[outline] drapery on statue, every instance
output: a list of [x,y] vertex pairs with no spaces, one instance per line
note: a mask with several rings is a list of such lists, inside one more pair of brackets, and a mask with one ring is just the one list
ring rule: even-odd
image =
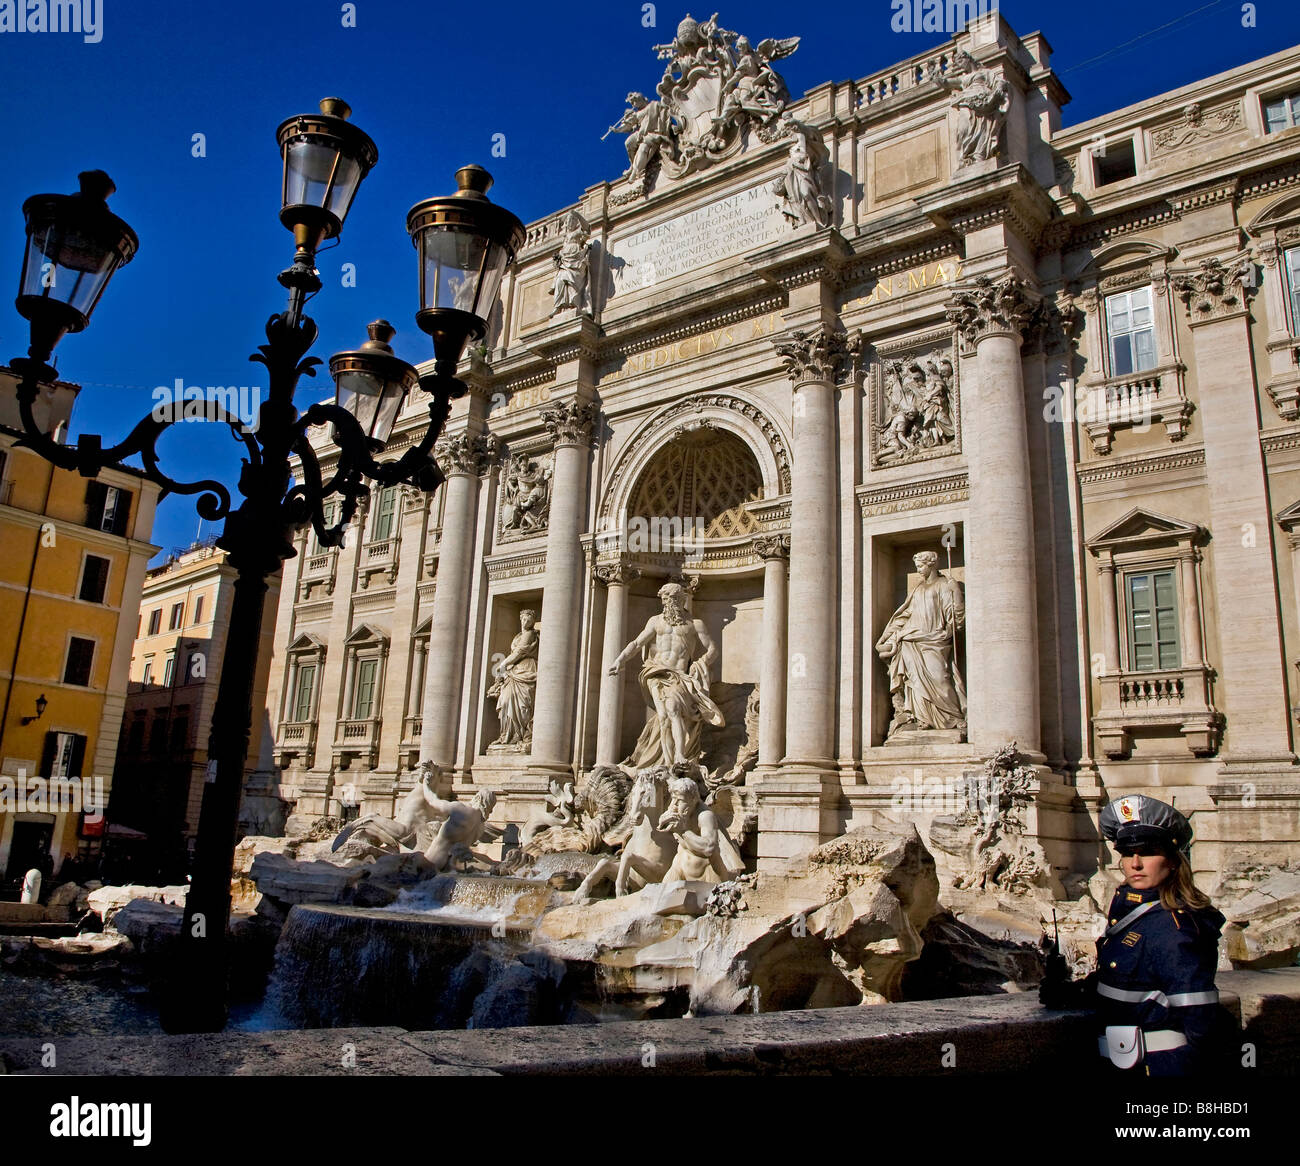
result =
[[592,243],[590,228],[584,218],[575,211],[570,211],[564,222],[564,241],[553,257],[556,273],[551,289],[553,296],[552,314],[569,308],[581,312],[588,307],[587,294],[589,271],[589,253]]
[[537,661],[539,634],[535,626],[537,613],[529,608],[520,612],[520,632],[512,639],[510,652],[500,664],[497,681],[487,690],[487,695],[497,697],[496,709],[501,731],[493,746],[516,746],[525,752],[531,745],[532,722],[537,679]]
[[826,150],[819,136],[786,116],[783,122],[791,139],[790,153],[782,174],[772,183],[772,192],[778,196],[781,212],[793,227],[798,227],[810,223],[819,228],[830,226],[832,216],[832,201],[823,191],[821,179],[821,168],[826,159]]
[[875,649],[888,664],[893,715],[888,736],[902,730],[937,729],[966,729],[966,692],[955,658],[956,632],[965,625],[964,597],[959,583],[937,572],[938,555],[928,550],[912,556],[921,578],[903,604],[892,614]]
[[718,653],[702,620],[692,620],[685,611],[685,589],[678,584],[669,582],[658,591],[664,612],[651,618],[639,636],[623,649],[608,671],[614,676],[637,650],[642,652],[643,665],[638,678],[647,704],[647,721],[627,764],[637,770],[684,761],[698,762],[701,751],[701,732],[705,722],[719,728],[725,723],[722,712],[709,695],[709,668]]
[[959,157],[958,168],[994,157],[998,151],[999,137],[1010,105],[1010,85],[996,70],[982,68],[964,49],[955,55],[949,75],[944,76],[932,62],[929,76],[946,89],[957,92],[951,106],[959,112],[959,124],[954,134]]
[[629,107],[620,120],[608,132],[628,133],[626,145],[630,165],[623,176],[634,184],[644,182],[651,162],[665,151],[671,155],[675,150],[672,121],[668,110],[661,101],[650,101],[640,92],[632,91],[626,97]]

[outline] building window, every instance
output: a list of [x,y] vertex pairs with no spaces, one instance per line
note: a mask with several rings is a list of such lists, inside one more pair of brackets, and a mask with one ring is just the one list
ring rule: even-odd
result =
[[153,610],[150,614],[148,632],[150,636],[156,635],[160,631],[161,613],[161,608]]
[[78,686],[89,686],[95,645],[94,640],[74,636],[70,638],[62,683]]
[[1123,376],[1153,368],[1156,364],[1155,334],[1152,310],[1152,294],[1150,286],[1107,296],[1105,301],[1107,331],[1110,353],[1110,376]]
[[174,676],[175,654],[169,654],[166,659],[164,667],[163,687],[172,687]]
[[175,603],[171,608],[169,622],[169,630],[175,630],[181,627],[183,619],[184,603]]
[[153,660],[151,656],[150,658],[146,659],[142,676],[142,684],[147,687],[153,683]]
[[292,720],[298,722],[311,720],[316,677],[316,666],[312,664],[301,664],[298,669],[296,691],[294,695]]
[[392,536],[397,495],[397,489],[394,485],[379,490],[375,503],[371,532],[371,542],[381,542],[387,540]]
[[1264,102],[1265,133],[1273,133],[1300,125],[1300,91]]
[[156,715],[151,725],[149,744],[149,751],[154,754],[161,754],[165,753],[167,745],[168,719],[165,714]]
[[1294,247],[1284,251],[1284,270],[1291,331],[1293,335],[1300,336],[1300,247]]
[[87,525],[94,529],[121,535],[126,534],[131,501],[131,492],[96,481],[91,481],[87,487]]
[[[322,526],[326,529],[330,528],[336,520],[336,502],[328,502],[322,505]],[[324,553],[331,548],[326,547],[321,544],[317,535],[313,532],[311,555],[318,555]]]
[[197,679],[205,678],[206,672],[203,652],[190,652],[187,658],[186,673],[182,680],[182,684],[188,684]]
[[193,621],[196,625],[202,622],[204,603],[204,596],[201,595],[196,598],[193,617]]
[[86,736],[70,733],[53,731],[46,734],[40,776],[51,778],[68,778],[81,776],[86,740]]
[[374,710],[376,681],[378,665],[378,659],[370,658],[357,660],[352,716],[352,720],[363,720],[371,718]]
[[137,755],[143,751],[146,725],[143,717],[138,717],[132,723],[129,731],[128,746],[128,754]]
[[181,713],[172,721],[171,731],[170,752],[175,755],[185,752],[189,747],[188,737],[189,727],[189,719],[187,714]]
[[1136,672],[1175,669],[1181,667],[1181,660],[1178,631],[1180,613],[1174,569],[1129,572],[1125,577],[1129,648],[1129,670]]
[[108,559],[93,555],[86,555],[79,592],[79,599],[94,603],[103,603],[105,595],[110,563]]
[[1095,171],[1095,186],[1100,187],[1135,177],[1137,172],[1133,138],[1128,138],[1121,141],[1107,143],[1093,155]]

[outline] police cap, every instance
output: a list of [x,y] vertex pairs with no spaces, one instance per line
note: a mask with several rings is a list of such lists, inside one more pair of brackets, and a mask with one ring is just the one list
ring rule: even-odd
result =
[[1188,847],[1192,839],[1192,830],[1188,819],[1173,807],[1161,801],[1142,795],[1131,795],[1111,802],[1100,812],[1099,823],[1103,835],[1121,855],[1128,855],[1144,849],[1155,849],[1168,854]]

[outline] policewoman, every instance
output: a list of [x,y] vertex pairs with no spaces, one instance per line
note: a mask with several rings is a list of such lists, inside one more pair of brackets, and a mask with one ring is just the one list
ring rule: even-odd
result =
[[1102,834],[1116,849],[1125,881],[1112,898],[1105,932],[1098,940],[1098,970],[1081,982],[1045,984],[1039,996],[1047,1007],[1093,1007],[1098,1017],[1098,1052],[1119,1070],[1155,1077],[1188,1075],[1209,1069],[1218,1017],[1218,993],[1215,987],[1219,937],[1225,918],[1195,885],[1186,852],[1193,836],[1189,821],[1172,806],[1141,794],[1114,800],[1102,810],[1099,821]]

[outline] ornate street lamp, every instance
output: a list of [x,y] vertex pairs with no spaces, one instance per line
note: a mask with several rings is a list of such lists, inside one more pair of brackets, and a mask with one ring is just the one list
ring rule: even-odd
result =
[[[139,244],[133,231],[106,208],[114,184],[100,170],[84,173],[78,195],[38,195],[24,203],[28,237],[17,307],[30,322],[30,355],[10,362],[20,379],[17,392],[25,444],[56,465],[92,477],[107,466],[139,453],[147,476],[167,493],[199,494],[195,507],[206,521],[226,519],[219,541],[237,575],[208,751],[209,757],[191,883],[175,962],[161,1002],[162,1022],[169,1032],[220,1031],[226,1022],[227,926],[238,805],[247,751],[267,579],[295,554],[293,539],[310,522],[321,545],[337,545],[370,487],[409,483],[431,492],[444,480],[430,452],[449,415],[451,399],[466,390],[454,373],[467,338],[482,335],[502,276],[524,239],[522,223],[485,197],[492,178],[478,166],[458,171],[458,194],[420,203],[408,224],[421,254],[421,304],[416,323],[434,339],[435,371],[424,378],[391,351],[392,326],[381,320],[369,325],[370,340],[330,359],[336,401],[312,405],[300,416],[292,401],[299,376],[314,376],[318,358],[305,356],[317,336],[316,324],[301,312],[306,296],[322,287],[313,263],[320,243],[339,234],[362,181],[378,159],[374,141],[350,123],[347,104],[334,97],[321,102],[319,114],[304,114],[281,123],[277,135],[284,164],[281,221],[295,236],[294,263],[278,277],[289,293],[287,310],[268,320],[265,343],[251,359],[266,365],[270,380],[255,431],[216,405],[208,413],[229,426],[246,451],[236,507],[226,486],[216,480],[178,481],[161,471],[155,442],[180,416],[149,414],[119,444],[104,449],[98,435],[82,435],[71,448],[38,428],[32,410],[40,386],[57,375],[48,362],[62,335],[83,330],[114,272],[132,258]],[[405,399],[417,386],[430,397],[428,426],[422,438],[395,460],[379,461]],[[338,461],[326,481],[308,431],[331,425]],[[341,494],[338,522],[325,527],[325,500]],[[289,476],[292,456],[301,464],[300,481]]]
[[490,311],[505,271],[525,240],[525,228],[516,216],[486,199],[493,180],[484,168],[472,164],[455,172],[459,190],[453,195],[425,200],[410,209],[406,226],[419,255],[419,282],[421,309],[416,318],[418,326],[434,339],[435,374],[450,381],[451,396],[462,396],[466,388],[453,377],[467,339],[482,337],[486,331],[486,314]]

